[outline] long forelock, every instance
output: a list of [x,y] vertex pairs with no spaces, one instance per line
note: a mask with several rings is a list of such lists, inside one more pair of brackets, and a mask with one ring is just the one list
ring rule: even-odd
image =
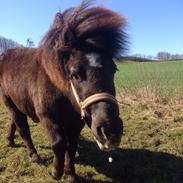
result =
[[58,13],[55,17],[54,21],[50,29],[43,39],[42,42],[43,46],[45,44],[50,47],[58,46],[59,48],[66,47],[84,49],[91,48],[99,51],[105,52],[114,58],[118,56],[120,52],[124,50],[126,46],[126,35],[123,29],[126,22],[125,18],[117,13],[100,6],[95,7],[91,7],[92,0],[84,0],[79,7],[67,9],[62,13]]

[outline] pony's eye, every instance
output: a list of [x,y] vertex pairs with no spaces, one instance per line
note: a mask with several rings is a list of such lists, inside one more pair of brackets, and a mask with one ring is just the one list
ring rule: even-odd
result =
[[70,78],[73,80],[78,80],[76,81],[80,80],[80,81],[85,79],[85,73],[82,68],[83,67],[71,67],[70,70]]

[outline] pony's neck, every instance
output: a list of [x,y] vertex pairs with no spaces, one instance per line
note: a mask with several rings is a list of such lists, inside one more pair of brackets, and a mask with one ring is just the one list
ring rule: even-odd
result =
[[45,72],[48,76],[50,80],[57,88],[61,90],[62,93],[66,93],[68,92],[67,89],[67,82],[65,76],[64,78],[64,74],[63,70],[58,62],[54,59],[52,59],[43,54],[42,56],[41,63],[42,66],[45,71]]

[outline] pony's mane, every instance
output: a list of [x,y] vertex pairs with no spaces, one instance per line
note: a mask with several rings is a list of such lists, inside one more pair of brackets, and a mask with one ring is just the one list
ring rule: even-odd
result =
[[92,0],[84,0],[79,7],[71,8],[66,10],[62,13],[57,13],[55,17],[52,25],[50,29],[42,40],[41,45],[46,48],[48,48],[48,51],[54,48],[59,50],[66,49],[71,49],[73,48],[82,49],[86,51],[92,50],[100,52],[104,52],[108,54],[112,57],[117,57],[120,52],[125,49],[126,35],[122,29],[126,22],[125,18],[117,13],[100,6],[95,7],[91,6]]

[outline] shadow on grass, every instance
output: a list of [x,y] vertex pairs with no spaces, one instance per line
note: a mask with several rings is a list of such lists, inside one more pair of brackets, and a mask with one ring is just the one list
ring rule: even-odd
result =
[[[80,144],[79,151],[80,155],[77,159],[77,163],[80,164],[93,166],[99,172],[112,179],[114,183],[183,183],[183,158],[172,155],[167,153],[159,152],[153,152],[148,150],[140,149],[118,149],[112,152],[103,152],[99,150],[95,143],[81,139],[79,144]],[[111,163],[108,162],[108,157],[111,155],[113,158],[113,162]]]
[[[76,158],[76,163],[84,165],[89,165],[93,167],[100,173],[111,179],[113,183],[183,183],[183,158],[163,152],[153,152],[148,150],[140,149],[122,149],[120,148],[112,152],[106,152],[100,151],[98,147],[95,142],[85,140],[84,138],[81,138],[79,144],[79,157]],[[83,183],[109,183],[106,181],[102,181],[92,180],[92,173],[86,171],[82,176],[81,174],[80,181]],[[49,166],[52,161],[53,157],[47,157],[43,159],[43,166]],[[111,163],[108,162],[108,158],[111,156],[113,158],[113,162]],[[21,143],[15,146],[16,148],[21,147],[25,147]],[[44,146],[40,146],[41,148],[46,149],[50,149],[50,147]]]

